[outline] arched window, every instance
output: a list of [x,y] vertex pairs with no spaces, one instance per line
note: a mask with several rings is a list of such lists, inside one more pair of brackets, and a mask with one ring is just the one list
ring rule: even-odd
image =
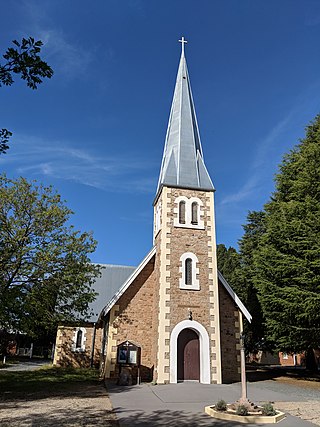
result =
[[191,206],[191,222],[193,225],[197,225],[198,223],[198,204],[197,202],[193,202]]
[[76,341],[76,349],[77,349],[81,348],[83,343],[82,344],[83,332],[80,328],[77,332]]
[[191,258],[187,258],[185,261],[185,285],[191,286],[192,284],[192,260]]
[[200,198],[194,197],[178,196],[174,202],[174,226],[177,227],[189,228],[198,229],[204,229],[204,218],[206,214],[203,203]]
[[86,329],[83,327],[76,327],[78,328],[74,328],[74,333],[72,339],[72,343],[71,347],[72,351],[77,352],[85,352],[86,333]]
[[186,214],[186,205],[185,201],[180,201],[179,206],[179,223],[181,224],[185,224]]
[[180,275],[179,282],[179,288],[182,289],[191,291],[196,290],[200,290],[199,275],[199,268],[198,266],[199,262],[197,256],[193,253],[187,252],[182,254],[180,258],[180,264],[179,271]]

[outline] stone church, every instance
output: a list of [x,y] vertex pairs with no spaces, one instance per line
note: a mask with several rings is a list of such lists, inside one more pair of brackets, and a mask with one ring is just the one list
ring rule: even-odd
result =
[[185,38],[181,38],[182,50],[166,136],[158,184],[154,200],[154,217],[153,246],[137,268],[118,266],[106,266],[101,279],[96,280],[101,293],[98,298],[100,306],[96,307],[96,317],[89,323],[74,327],[62,326],[58,328],[54,359],[55,365],[91,366],[99,365],[104,378],[118,379],[122,372],[129,371],[143,381],[152,381],[162,384],[191,380],[207,384],[214,383],[227,383],[240,380],[240,335],[243,315],[249,322],[252,317],[217,268],[216,250],[214,194],[215,190],[205,165],[184,50]]

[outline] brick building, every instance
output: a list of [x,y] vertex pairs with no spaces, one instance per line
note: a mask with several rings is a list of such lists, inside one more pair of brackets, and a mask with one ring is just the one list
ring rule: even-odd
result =
[[182,50],[166,137],[158,185],[154,201],[154,228],[153,247],[140,264],[105,304],[95,324],[74,328],[61,327],[58,332],[55,359],[56,364],[76,363],[80,365],[88,364],[89,359],[95,363],[99,363],[106,378],[117,378],[125,363],[119,351],[119,346],[125,342],[128,348],[129,342],[138,347],[141,353],[139,376],[144,380],[153,380],[161,384],[193,379],[202,383],[226,383],[240,380],[240,346],[239,342],[243,314],[250,322],[251,316],[237,296],[217,269],[215,228],[214,187],[204,162],[200,138],[184,51],[184,39],[182,39]]

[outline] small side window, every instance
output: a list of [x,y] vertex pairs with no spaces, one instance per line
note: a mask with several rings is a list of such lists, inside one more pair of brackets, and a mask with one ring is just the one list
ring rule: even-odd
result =
[[74,334],[72,340],[72,345],[71,347],[72,351],[77,352],[85,352],[86,333],[86,329],[82,327],[77,327],[79,328],[74,328]]
[[76,341],[76,349],[81,349],[82,345],[83,332],[80,328],[77,332]]

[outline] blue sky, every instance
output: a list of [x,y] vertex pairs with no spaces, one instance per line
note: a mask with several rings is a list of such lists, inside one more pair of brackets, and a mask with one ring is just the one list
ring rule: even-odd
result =
[[236,246],[249,210],[260,210],[274,189],[273,178],[283,154],[287,152],[303,137],[306,124],[320,111],[320,0],[314,0],[161,0],[96,0],[91,2],[80,0],[17,0],[9,2],[2,8],[0,52],[4,52],[13,40],[31,35],[44,42],[43,56],[55,71],[54,77],[33,91],[17,78],[14,86],[0,88],[0,126],[13,130],[11,148],[6,155],[0,157],[0,169],[12,177],[22,176],[53,185],[75,213],[71,221],[77,229],[92,231],[99,245],[91,260],[96,262],[137,265],[152,246],[152,204],[155,193],[181,47],[178,40],[183,34],[188,41],[186,54],[206,165],[216,188],[216,222],[218,243]]

